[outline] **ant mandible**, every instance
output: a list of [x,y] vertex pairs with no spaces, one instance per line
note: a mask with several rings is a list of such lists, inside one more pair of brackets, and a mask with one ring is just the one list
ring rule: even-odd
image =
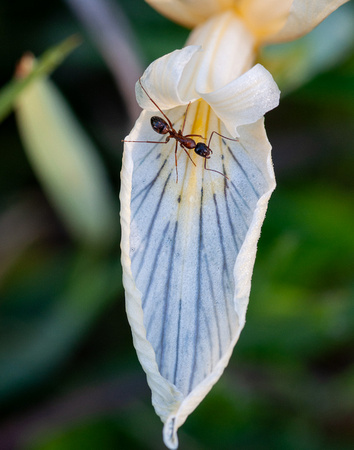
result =
[[170,140],[172,138],[176,140],[175,153],[176,179],[176,183],[178,183],[177,154],[178,142],[184,150],[194,166],[196,166],[189,153],[188,150],[194,149],[195,153],[204,158],[204,169],[210,171],[218,173],[227,179],[230,179],[224,174],[216,170],[207,168],[206,165],[206,160],[210,158],[213,152],[210,147],[210,143],[214,134],[220,135],[219,136],[236,142],[239,140],[226,137],[215,131],[212,132],[207,145],[205,143],[201,142],[196,143],[192,137],[200,137],[201,139],[205,139],[202,135],[192,134],[185,135],[183,134],[187,116],[188,110],[190,103],[187,106],[182,127],[178,132],[175,130],[171,121],[150,96],[142,84],[140,77],[139,79],[140,86],[152,103],[156,106],[165,119],[158,116],[151,117],[151,126],[156,133],[164,135],[169,134],[164,141],[129,141],[123,140],[123,142],[153,143],[160,144],[167,144]]

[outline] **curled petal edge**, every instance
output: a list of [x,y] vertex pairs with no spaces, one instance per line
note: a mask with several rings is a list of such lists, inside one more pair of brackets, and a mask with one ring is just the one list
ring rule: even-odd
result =
[[[184,73],[191,60],[202,48],[197,45],[192,45],[172,52],[159,58],[150,64],[141,78],[141,83],[149,95],[162,110],[166,110],[171,109],[177,106],[184,105],[197,99],[198,95],[194,88],[193,78],[190,73],[187,78],[192,81],[188,84],[182,83],[185,74]],[[158,109],[150,99],[149,99],[138,81],[136,84],[136,98],[141,108],[150,111],[157,111]]]
[[258,64],[251,69],[225,86],[213,92],[206,93],[198,92],[201,97],[211,106],[216,114],[224,123],[231,135],[235,137],[239,137],[238,127],[246,124],[253,123],[260,119],[267,112],[279,105],[280,91],[271,74],[262,65]]

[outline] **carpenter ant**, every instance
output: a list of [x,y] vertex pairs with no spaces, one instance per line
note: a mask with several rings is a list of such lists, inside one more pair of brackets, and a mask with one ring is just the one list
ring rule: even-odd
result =
[[164,141],[122,141],[126,142],[153,143],[160,144],[165,144],[169,142],[171,138],[176,139],[175,154],[176,178],[176,184],[178,181],[177,158],[177,154],[178,142],[184,150],[194,166],[196,166],[189,153],[188,150],[194,149],[195,153],[204,158],[204,166],[205,170],[216,172],[224,177],[224,178],[229,179],[225,174],[216,170],[207,168],[206,165],[206,160],[210,158],[213,152],[210,147],[211,140],[214,134],[229,140],[238,141],[237,139],[228,138],[215,131],[212,132],[207,145],[205,143],[201,142],[196,143],[192,137],[198,137],[202,139],[205,139],[202,135],[192,134],[185,135],[183,134],[187,116],[188,110],[190,103],[187,106],[182,127],[178,132],[174,128],[172,123],[166,115],[157,104],[150,96],[142,84],[139,77],[139,82],[141,87],[149,99],[157,108],[163,116],[164,118],[157,116],[151,117],[151,125],[154,131],[163,135],[168,135]]

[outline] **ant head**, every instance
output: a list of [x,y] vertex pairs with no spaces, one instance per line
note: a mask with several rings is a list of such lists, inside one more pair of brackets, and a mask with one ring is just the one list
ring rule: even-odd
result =
[[196,145],[195,149],[195,153],[199,154],[198,155],[207,159],[209,159],[212,152],[209,148],[205,143],[200,142]]
[[167,134],[170,130],[170,128],[166,121],[160,117],[156,116],[152,116],[154,117],[151,117],[151,125],[154,131],[160,134]]

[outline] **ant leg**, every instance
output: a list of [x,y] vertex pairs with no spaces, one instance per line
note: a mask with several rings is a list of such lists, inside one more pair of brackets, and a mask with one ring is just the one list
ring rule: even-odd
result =
[[[177,163],[177,151],[178,141],[176,141],[175,153],[175,157],[176,173],[176,183],[178,182],[178,178]],[[195,162],[194,162],[186,148],[181,144],[180,145],[186,153],[188,157],[194,166],[196,166]]]
[[157,104],[150,96],[147,92],[143,85],[142,85],[141,81],[141,77],[140,76],[139,81],[140,85],[143,90],[147,96],[151,101],[158,109],[160,112],[164,117],[167,121],[171,129],[173,129],[173,126],[170,120]]
[[175,151],[175,159],[176,175],[176,183],[178,183],[178,175],[177,160],[177,148],[178,144],[176,140]]
[[185,137],[189,137],[193,136],[194,137],[198,137],[204,140],[206,140],[206,138],[201,135],[193,134],[189,134],[184,136]]
[[230,138],[223,135],[215,131],[213,131],[210,136],[208,144],[208,147],[210,147],[210,143],[213,136],[215,134],[219,135],[221,137],[232,141],[239,142],[239,139],[237,138]]
[[[185,126],[188,110],[190,106],[191,102],[189,102],[189,104],[187,106],[183,123],[181,130],[180,131],[182,135],[185,127]],[[189,134],[184,136],[185,137],[199,137],[204,140],[207,139],[201,135],[195,134]]]
[[180,144],[183,149],[186,153],[193,165],[196,166],[195,162],[194,162],[189,153],[187,149],[181,144]]
[[170,136],[167,136],[165,140],[166,141],[137,141],[123,140],[120,142],[129,142],[146,143],[150,143],[163,144],[167,144],[170,140]]
[[[181,134],[183,134],[184,129],[186,121],[188,110],[190,106],[191,102],[189,102],[188,106],[187,106],[183,123],[181,131]],[[197,134],[189,134],[184,136],[185,137],[199,137],[204,140],[207,139],[202,136]]]
[[223,173],[213,169],[210,169],[206,167],[206,160],[205,158],[204,165],[205,170],[212,171],[217,173],[221,175],[228,180],[230,179],[224,174]]
[[183,133],[186,121],[188,110],[190,106],[191,102],[189,102],[186,109],[184,117],[184,119],[181,131],[182,135]]
[[128,142],[145,143],[149,143],[162,144],[166,144],[169,142],[167,141],[137,141],[131,140],[133,141],[129,140],[121,140],[121,142]]

